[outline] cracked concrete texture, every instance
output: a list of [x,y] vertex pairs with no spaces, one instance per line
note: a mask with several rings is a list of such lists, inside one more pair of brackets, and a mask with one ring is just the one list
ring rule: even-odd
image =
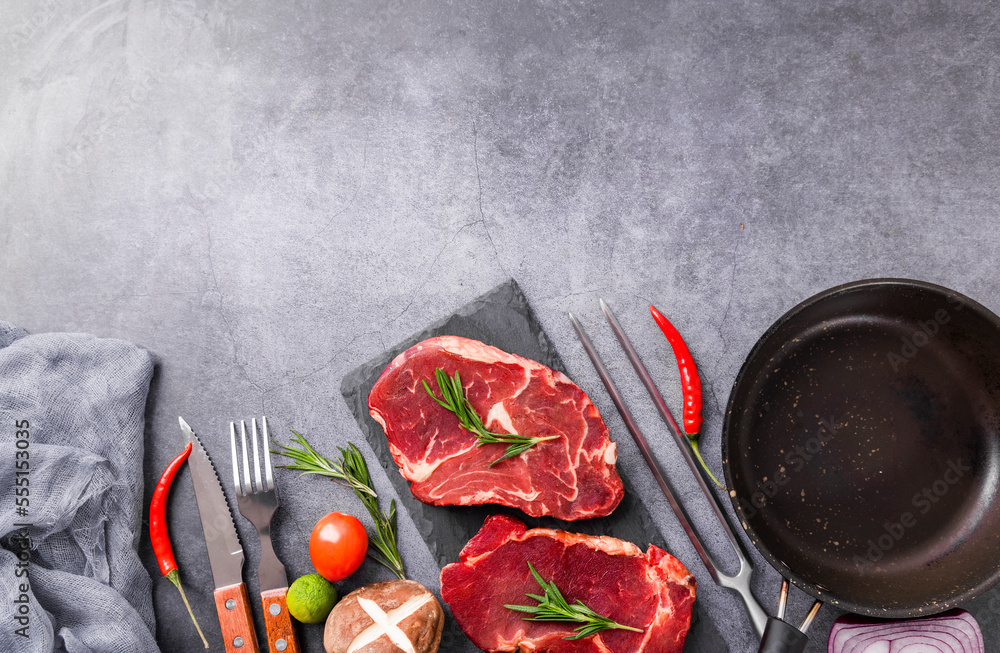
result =
[[[146,480],[163,468],[180,442],[175,416],[182,413],[226,464],[228,420],[267,412],[279,435],[295,427],[328,451],[357,436],[337,389],[344,373],[511,276],[521,285],[576,381],[591,393],[619,441],[626,435],[564,316],[571,309],[589,325],[599,350],[617,352],[611,333],[600,327],[597,297],[606,298],[629,329],[671,406],[681,397],[669,352],[643,311],[652,302],[673,317],[701,365],[707,391],[704,450],[716,470],[723,403],[743,358],[760,334],[784,311],[826,287],[865,277],[910,276],[952,287],[999,311],[1000,293],[991,279],[1000,262],[997,231],[1000,107],[1000,8],[986,1],[704,2],[405,3],[123,0],[95,5],[78,0],[41,3],[15,0],[0,7],[0,316],[33,331],[80,331],[125,338],[149,349],[158,359],[147,428]],[[313,522],[329,509],[357,510],[348,497],[318,482],[283,473],[278,549],[293,576],[312,571],[304,545]],[[755,649],[736,600],[711,584],[682,535],[665,535],[701,581],[700,596],[735,652]],[[158,583],[155,596],[164,651],[191,645],[174,588]],[[214,615],[204,551],[196,542],[178,551],[197,613]],[[641,425],[655,433],[658,420],[625,360],[610,360]],[[404,518],[404,552],[419,581],[435,586],[433,562]],[[654,446],[699,521],[709,517],[668,446]],[[1000,629],[996,590],[970,607],[996,642]],[[770,609],[777,591],[777,573],[762,567],[757,592]],[[809,651],[820,651],[835,610],[823,609]],[[256,565],[256,536],[241,522],[249,569]],[[174,515],[177,538],[193,537],[197,528]],[[318,631],[303,628],[308,651],[322,650]],[[187,482],[179,484],[174,506],[191,506]],[[651,483],[639,489],[652,506],[664,506]],[[367,567],[344,590],[381,576]],[[796,592],[791,614],[802,614],[808,601]],[[387,479],[377,474],[378,489],[392,496]],[[625,462],[639,460],[624,440]]]

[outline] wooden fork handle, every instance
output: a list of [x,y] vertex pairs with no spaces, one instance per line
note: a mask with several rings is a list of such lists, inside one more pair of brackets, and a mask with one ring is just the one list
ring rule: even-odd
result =
[[218,588],[214,591],[214,596],[226,652],[231,653],[259,653],[259,650],[253,623],[247,589],[244,583]]
[[292,619],[288,611],[286,598],[288,587],[262,592],[260,596],[262,601],[269,648],[271,652],[301,653],[293,627]]

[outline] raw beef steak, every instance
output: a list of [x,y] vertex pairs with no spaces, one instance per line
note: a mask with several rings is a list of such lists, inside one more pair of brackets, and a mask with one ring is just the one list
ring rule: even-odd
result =
[[[369,395],[369,412],[384,428],[393,458],[417,499],[433,505],[464,505],[492,503],[515,507],[532,516],[550,515],[566,521],[609,515],[623,498],[623,485],[615,468],[616,448],[598,411],[586,394],[563,374],[532,361],[470,339],[446,335],[422,341],[395,358],[382,373]],[[490,432],[539,437],[554,435],[558,438],[540,442],[520,455],[489,466],[506,452],[506,444],[495,443],[479,446],[476,436],[461,426],[456,415],[440,405],[425,391],[423,380],[438,394],[435,372],[440,367],[451,377],[458,371],[469,402]]]
[[[532,651],[538,653],[681,653],[690,624],[696,584],[695,579],[678,560],[652,544],[644,555],[636,545],[615,538],[584,535],[551,529],[526,529],[523,523],[509,516],[497,515],[488,518],[479,532],[462,550],[459,562],[448,564],[441,572],[442,599],[449,604],[455,619],[475,645],[490,652]],[[578,624],[558,622],[536,622],[524,620],[525,614],[503,607],[507,605],[537,605],[527,594],[542,594],[527,565],[529,560],[546,582],[553,582],[570,605],[579,600],[599,614],[620,624],[643,629],[642,633],[618,629],[604,630],[587,639],[565,640]]]

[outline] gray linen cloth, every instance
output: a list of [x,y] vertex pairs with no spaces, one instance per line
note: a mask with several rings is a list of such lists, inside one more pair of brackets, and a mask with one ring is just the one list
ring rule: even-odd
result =
[[136,553],[143,510],[143,437],[145,404],[154,365],[149,354],[130,343],[78,334],[29,334],[18,328],[0,321],[0,489],[3,493],[0,525],[0,613],[0,651],[5,652],[136,653],[157,651],[150,578]]

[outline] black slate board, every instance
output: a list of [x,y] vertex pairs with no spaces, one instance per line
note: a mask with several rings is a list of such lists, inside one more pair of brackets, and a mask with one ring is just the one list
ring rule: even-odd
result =
[[[628,474],[636,472],[619,467],[625,491],[624,499],[611,516],[595,519],[567,522],[546,517],[533,518],[519,511],[501,506],[430,506],[415,499],[409,489],[409,484],[400,474],[390,454],[382,428],[368,413],[367,397],[382,371],[398,354],[421,341],[438,335],[452,335],[471,338],[539,362],[551,368],[565,372],[563,361],[545,333],[516,282],[511,279],[346,375],[342,381],[341,392],[399,496],[402,509],[406,509],[440,567],[457,560],[464,545],[477,532],[488,515],[500,513],[511,514],[525,522],[528,527],[549,527],[596,535],[607,535],[636,543],[643,549],[651,543],[666,549],[665,542],[631,484]],[[690,633],[685,648],[686,653],[725,653],[729,650],[712,622],[696,601]],[[449,615],[440,651],[476,650]]]

